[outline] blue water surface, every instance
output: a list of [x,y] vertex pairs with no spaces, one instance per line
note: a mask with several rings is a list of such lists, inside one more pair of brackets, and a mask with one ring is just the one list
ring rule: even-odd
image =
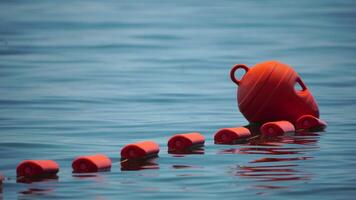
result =
[[[218,199],[353,199],[356,194],[356,33],[356,2],[351,0],[334,1],[330,0],[268,1],[197,0],[163,1],[0,1],[0,173],[6,177],[1,190],[0,199]],[[246,125],[247,121],[238,110],[236,100],[236,86],[229,78],[229,70],[234,63],[244,63],[250,66],[266,60],[278,60],[293,66],[311,90],[319,105],[321,116],[329,125],[325,132],[286,135],[276,141],[252,145],[214,145],[213,136],[219,128]],[[160,156],[145,169],[128,171],[121,170],[119,159],[120,150],[125,144],[143,140],[154,140],[161,145]],[[60,165],[59,179],[29,184],[16,183],[16,166],[23,159],[55,159]],[[166,142],[172,134],[199,131],[207,138],[204,153],[181,156],[167,154]],[[111,171],[82,177],[72,176],[71,163],[75,156],[105,152],[114,162]]]

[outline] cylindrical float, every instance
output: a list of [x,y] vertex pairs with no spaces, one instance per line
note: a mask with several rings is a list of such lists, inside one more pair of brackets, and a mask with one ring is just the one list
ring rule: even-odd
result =
[[317,129],[322,129],[326,127],[327,125],[327,123],[326,122],[315,117],[311,115],[304,115],[297,120],[296,125],[296,129],[299,130]]
[[186,151],[194,149],[194,148],[203,146],[205,141],[205,137],[201,134],[197,132],[192,132],[194,133],[177,134],[170,138],[167,144],[168,148],[168,151]]
[[[311,115],[317,118],[319,117],[319,112],[317,104],[313,96],[300,77],[293,68],[286,64],[275,61],[269,61],[258,64],[249,69],[246,65],[238,64],[233,67],[230,73],[231,79],[239,86],[237,94],[238,107],[242,113],[250,123],[262,123],[285,120],[294,123],[296,122],[298,118],[304,115]],[[235,77],[235,73],[239,68],[247,71],[240,81]],[[301,89],[296,89],[295,85],[299,85]]]
[[277,121],[273,122],[269,122],[262,125],[260,131],[262,135],[271,137],[283,135],[285,133],[290,132],[294,132],[295,130],[294,125],[291,123],[287,121]]
[[143,141],[145,142],[140,142],[132,144],[129,144],[123,147],[123,148],[121,151],[121,158],[124,159],[145,159],[157,156],[159,152],[159,145],[156,143],[152,141]]
[[112,164],[112,161],[105,155],[101,154],[97,154],[95,155],[82,156],[75,158],[75,159],[72,163],[73,172],[76,173],[88,173],[92,172],[105,171],[110,169]]
[[59,169],[59,165],[54,161],[52,160],[25,160],[20,163],[17,167],[17,177],[32,178],[42,178],[47,177],[54,176],[58,173]]
[[218,130],[214,137],[214,140],[216,144],[234,144],[243,142],[252,135],[248,128],[242,127],[236,127],[234,128],[225,128]]

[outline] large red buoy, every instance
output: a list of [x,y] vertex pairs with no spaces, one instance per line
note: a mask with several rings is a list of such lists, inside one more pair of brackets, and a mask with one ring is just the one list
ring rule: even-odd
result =
[[[250,68],[242,64],[238,64],[233,67],[230,73],[231,78],[238,86],[237,99],[239,109],[250,123],[261,123],[285,120],[295,124],[298,119],[304,115],[310,115],[319,118],[319,112],[317,104],[311,93],[295,70],[288,65],[275,61],[268,61],[256,65]],[[239,69],[243,69],[247,73],[239,80],[236,78],[235,73]],[[296,84],[302,88],[300,89],[295,89]]]

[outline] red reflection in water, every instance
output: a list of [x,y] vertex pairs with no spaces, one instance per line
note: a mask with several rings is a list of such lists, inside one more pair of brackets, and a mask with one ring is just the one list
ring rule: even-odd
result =
[[174,156],[182,155],[197,154],[204,154],[205,152],[204,153],[204,148],[202,147],[198,147],[196,148],[195,148],[187,150],[171,150],[167,152],[170,154],[174,154]]
[[[284,185],[279,186],[271,183],[289,181],[305,181],[311,179],[312,175],[304,172],[299,171],[296,169],[300,163],[296,164],[288,164],[290,163],[283,164],[284,162],[299,161],[314,159],[310,156],[302,156],[307,152],[309,152],[319,147],[315,145],[318,141],[319,135],[318,133],[303,132],[298,132],[293,135],[287,135],[271,138],[267,138],[254,134],[255,136],[249,139],[248,143],[245,145],[241,145],[240,148],[232,148],[223,150],[218,153],[225,154],[245,154],[266,155],[270,156],[256,159],[249,162],[251,166],[239,166],[235,169],[231,169],[233,174],[244,178],[253,179],[259,182],[272,182],[269,184],[257,185],[253,188],[266,189],[284,189],[288,187]],[[257,165],[262,163],[270,163],[270,165]]]
[[91,180],[96,182],[102,184],[106,182],[105,178],[100,174],[104,172],[98,172],[96,173],[86,173],[72,174],[72,177],[76,179],[83,180]]
[[250,161],[250,163],[254,163],[267,162],[280,162],[289,161],[302,160],[306,160],[314,157],[292,157],[290,158],[263,158],[257,159],[253,161]]
[[25,183],[29,184],[35,182],[47,182],[56,181],[58,180],[58,176],[56,175],[52,175],[54,176],[46,177],[36,177],[32,178],[24,177],[17,177],[16,181],[19,183]]
[[172,165],[172,168],[176,169],[180,169],[193,168],[204,168],[199,166],[184,165]]
[[300,154],[299,148],[264,148],[260,147],[262,148],[240,148],[239,153],[242,154],[270,154],[277,155],[294,154]]
[[40,189],[42,188],[28,188],[28,190],[18,192],[21,194],[28,195],[46,195],[52,192],[54,190],[50,188]]
[[[4,176],[0,174],[0,194],[2,194],[2,189],[3,191],[2,186],[3,182],[5,178],[4,177]],[[1,199],[1,195],[0,197]]]
[[289,187],[283,186],[279,186],[265,185],[258,185],[254,186],[254,188],[259,189],[284,189]]
[[121,170],[124,171],[133,171],[151,169],[159,169],[159,165],[156,163],[156,159],[154,158],[150,158],[152,159],[142,160],[125,160],[121,161],[120,166],[121,164]]
[[298,172],[295,170],[290,168],[297,166],[299,165],[278,165],[276,166],[242,166],[238,167],[240,168],[239,170],[243,172]]

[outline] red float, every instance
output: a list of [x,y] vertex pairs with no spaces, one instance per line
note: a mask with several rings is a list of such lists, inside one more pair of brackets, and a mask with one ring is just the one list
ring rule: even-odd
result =
[[290,132],[294,132],[295,130],[294,125],[287,121],[278,121],[274,122],[268,122],[261,126],[260,132],[265,136],[270,136],[270,137],[283,135],[285,133]]
[[[242,113],[250,123],[262,123],[285,120],[295,124],[300,117],[304,115],[310,115],[319,118],[319,113],[318,106],[311,93],[302,80],[299,75],[295,72],[293,68],[288,65],[275,61],[269,61],[258,64],[253,67],[249,68],[246,65],[238,64],[233,67],[230,73],[231,79],[239,86],[237,94],[238,107]],[[235,77],[235,73],[239,68],[247,71],[240,81]],[[295,85],[299,85],[302,90],[295,89]]]
[[296,125],[296,129],[299,130],[305,130],[317,128],[323,129],[324,128],[328,125],[327,124],[326,122],[315,117],[311,115],[304,115],[297,120]]
[[51,160],[25,160],[20,163],[17,167],[17,177],[32,178],[42,178],[54,176],[58,173],[59,169],[59,166],[55,161]]
[[203,146],[205,141],[205,137],[202,134],[195,132],[192,133],[178,134],[170,138],[167,144],[168,148],[168,151],[186,151],[191,150],[194,148]]
[[157,156],[159,152],[159,146],[157,143],[150,141],[144,141],[146,142],[142,142],[131,144],[126,145],[121,151],[121,158],[124,159],[145,159]]
[[76,158],[72,163],[73,172],[76,173],[88,173],[92,172],[105,171],[110,169],[112,164],[112,161],[105,155],[101,154],[97,154],[95,155],[81,156]]
[[251,136],[251,132],[247,128],[243,127],[238,127],[234,128],[225,128],[221,129],[215,134],[214,139],[215,143],[218,144],[233,144],[238,143],[245,142],[247,138],[248,138]]

